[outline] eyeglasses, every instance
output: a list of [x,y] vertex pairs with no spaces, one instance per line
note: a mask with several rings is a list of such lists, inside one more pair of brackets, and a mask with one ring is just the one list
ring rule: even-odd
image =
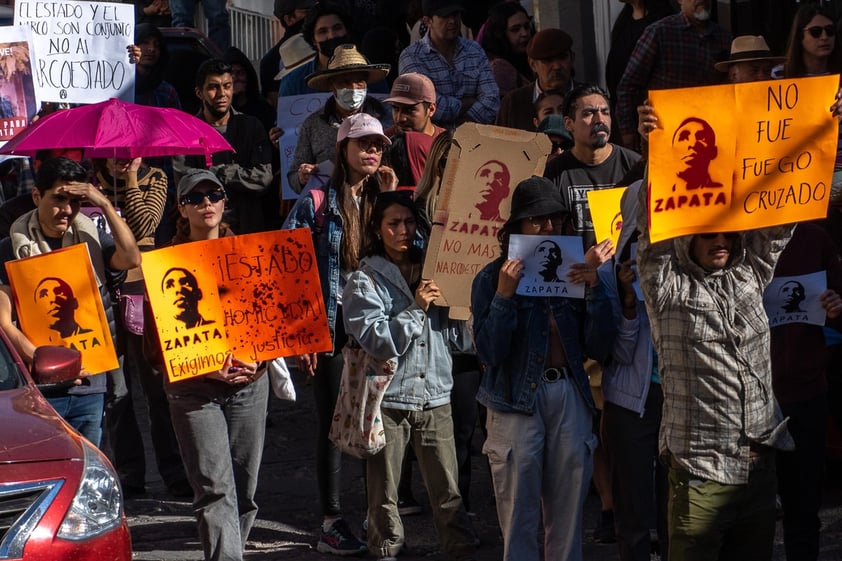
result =
[[829,37],[834,37],[836,33],[836,29],[834,25],[830,24],[823,26],[813,26],[803,29],[808,32],[812,37],[817,39],[821,37],[822,31]]
[[708,233],[698,234],[698,238],[699,237],[706,240],[712,240],[716,238],[721,234],[727,240],[734,240],[738,238],[739,234],[735,232],[729,232],[727,233]]
[[211,203],[216,203],[225,199],[227,194],[222,190],[218,189],[206,192],[197,191],[193,191],[182,197],[180,201],[181,205],[190,204],[196,206],[201,204],[206,197]]
[[552,215],[547,215],[527,218],[532,227],[537,230],[541,229],[549,220],[553,228],[559,228],[564,224],[566,216],[562,214],[554,214]]
[[381,138],[377,137],[363,137],[357,138],[350,139],[357,143],[361,150],[365,151],[369,151],[373,147],[376,152],[382,152],[385,144]]

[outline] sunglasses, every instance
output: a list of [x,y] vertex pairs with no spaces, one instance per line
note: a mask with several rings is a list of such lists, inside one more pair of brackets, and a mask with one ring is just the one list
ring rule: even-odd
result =
[[[712,240],[718,237],[720,233],[705,233],[703,234],[698,234],[698,238],[699,237],[706,240]],[[740,234],[733,232],[729,232],[720,234],[727,240],[734,240],[738,238]]]
[[805,28],[805,29],[812,37],[817,39],[821,36],[823,31],[828,37],[834,37],[836,33],[836,29],[834,25],[830,24],[823,26],[813,26]]
[[182,197],[180,201],[181,205],[190,204],[196,206],[201,204],[206,197],[211,203],[216,203],[225,199],[226,195],[223,190],[217,189],[209,192],[193,191]]
[[350,139],[357,143],[361,150],[365,151],[369,151],[374,146],[376,152],[382,152],[384,148],[385,143],[381,138],[377,137],[363,137],[357,138]]

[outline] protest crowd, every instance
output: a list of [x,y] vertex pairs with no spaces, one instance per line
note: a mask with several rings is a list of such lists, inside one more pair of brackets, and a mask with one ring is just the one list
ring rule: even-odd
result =
[[[130,387],[143,388],[158,471],[171,495],[191,499],[205,560],[241,560],[261,502],[255,496],[267,428],[267,401],[284,367],[305,373],[314,392],[319,519],[316,547],[320,553],[394,560],[413,546],[401,519],[429,509],[445,559],[468,561],[483,547],[472,525],[471,444],[479,428],[493,488],[505,561],[583,560],[583,508],[588,492],[597,493],[602,510],[592,540],[615,544],[622,561],[770,560],[779,516],[788,561],[819,559],[827,427],[842,429],[842,129],[840,22],[827,3],[799,2],[788,37],[736,36],[711,19],[711,0],[623,0],[604,72],[606,87],[574,80],[574,39],[561,28],[536,28],[529,2],[275,0],[273,9],[284,33],[256,66],[234,46],[224,0],[202,0],[210,38],[223,54],[179,71],[195,77],[188,101],[163,77],[170,62],[163,26],[193,26],[194,1],[137,0],[134,37],[126,55],[135,73],[135,104],[182,110],[199,100],[196,116],[223,136],[233,151],[127,159],[86,156],[81,147],[44,149],[31,158],[3,162],[0,257],[3,264],[85,243],[119,364],[45,395],[66,421],[94,444],[107,446],[126,498],[146,493],[145,454]],[[207,312],[208,286],[192,262],[177,262],[152,284],[144,275],[158,251],[252,234],[307,228],[319,280],[309,288],[324,314],[326,338],[320,351],[295,338],[302,351],[277,362],[230,351],[197,376],[174,380],[168,351],[224,332],[222,317]],[[668,89],[731,85],[735,96],[764,80],[801,85],[823,75],[837,82],[806,110],[831,138],[821,216],[734,227],[714,213],[698,229],[664,232],[656,214],[691,204],[690,213],[729,204],[741,177],[760,183],[770,164],[728,161],[727,133],[715,122],[689,113],[673,125]],[[346,395],[355,384],[365,384],[379,408],[367,425],[376,448],[353,454],[365,458],[367,516],[361,529],[343,519],[339,415],[363,406]],[[78,341],[91,331],[73,315],[81,299],[61,277],[47,277],[34,289],[61,341]],[[439,273],[470,268],[428,259],[450,233],[487,236],[483,260],[463,277],[460,299]],[[0,268],[0,327],[27,364],[37,347],[18,319],[43,308],[15,307],[8,271]],[[622,216],[616,237],[605,237],[590,192],[620,188],[610,217]],[[150,301],[153,290],[174,304],[171,337]],[[319,100],[293,125],[279,120],[300,99]],[[782,173],[811,166],[819,148],[810,154],[775,164]],[[414,470],[420,470],[430,504],[421,505],[411,491]],[[38,118],[67,110],[66,104],[44,103]],[[460,137],[489,150],[477,157]],[[733,107],[719,108],[731,121],[742,119]],[[524,143],[494,148],[492,138]],[[771,190],[758,205],[775,206]]]

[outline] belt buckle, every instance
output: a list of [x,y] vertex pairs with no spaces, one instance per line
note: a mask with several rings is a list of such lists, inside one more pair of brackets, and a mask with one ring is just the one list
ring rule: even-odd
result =
[[565,373],[563,368],[558,368],[552,367],[544,370],[542,374],[542,380],[549,383],[555,382],[563,378]]

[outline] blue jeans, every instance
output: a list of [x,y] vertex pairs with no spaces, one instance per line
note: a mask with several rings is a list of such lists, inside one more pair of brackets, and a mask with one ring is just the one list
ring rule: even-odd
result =
[[266,407],[269,388],[268,375],[263,375],[251,384],[244,386],[232,386],[212,379],[202,378],[167,384],[166,388],[173,425],[178,441],[187,475],[194,493],[193,509],[196,519],[206,561],[240,561],[243,557],[243,549],[256,516],[257,506],[254,500],[265,435]]
[[[203,9],[208,22],[208,36],[223,52],[231,46],[229,15],[226,6],[226,0],[202,0]],[[170,7],[173,27],[194,27],[194,17],[196,0],[170,0]]]
[[46,398],[61,417],[83,436],[98,447],[101,441],[104,404],[104,393],[98,393],[81,395],[71,394]]

